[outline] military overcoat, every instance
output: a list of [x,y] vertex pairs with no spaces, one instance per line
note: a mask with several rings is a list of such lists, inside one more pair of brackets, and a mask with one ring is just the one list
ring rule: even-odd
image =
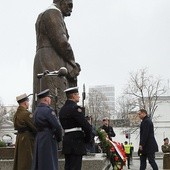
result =
[[36,129],[33,123],[32,117],[32,113],[25,109],[24,107],[20,106],[19,106],[14,116],[14,129],[18,131],[17,133],[15,147],[14,159],[14,163],[13,170],[30,170],[31,168],[33,156],[34,138],[35,137]]
[[57,145],[58,145],[57,141],[60,142],[62,137],[62,133],[61,126],[59,122],[53,109],[49,106],[45,104],[41,103],[37,106],[37,107],[34,113],[33,118],[37,129],[37,133],[35,143],[35,148],[33,162],[33,170],[58,170],[58,164]]
[[163,169],[170,169],[170,145],[168,144],[166,145],[162,145],[161,149],[162,147],[162,152],[164,153],[163,160]]

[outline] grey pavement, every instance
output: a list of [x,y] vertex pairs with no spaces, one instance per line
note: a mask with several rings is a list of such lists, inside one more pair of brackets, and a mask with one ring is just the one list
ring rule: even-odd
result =
[[[130,166],[130,169],[133,170],[139,170],[140,162],[139,158],[135,157],[134,157],[132,162]],[[159,170],[163,170],[163,161],[162,157],[158,158],[155,159],[158,166]],[[149,163],[148,162],[147,160],[147,166],[146,170],[152,170],[152,169]],[[126,166],[122,169],[124,170],[128,170],[127,166]]]

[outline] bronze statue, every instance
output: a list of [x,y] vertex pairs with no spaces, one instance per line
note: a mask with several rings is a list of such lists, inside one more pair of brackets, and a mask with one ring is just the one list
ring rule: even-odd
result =
[[[58,111],[64,103],[66,99],[64,94],[64,90],[69,87],[77,86],[77,77],[80,71],[80,64],[76,63],[73,51],[68,41],[69,37],[67,29],[64,21],[64,17],[70,16],[72,11],[73,5],[72,0],[53,0],[53,4],[46,10],[39,15],[36,22],[36,38],[37,42],[36,51],[36,55],[34,61],[34,71],[33,86],[34,100],[36,102],[36,94],[45,89],[50,89],[50,91],[53,95],[58,96],[57,109]],[[51,72],[60,69],[62,67],[67,68],[68,73],[66,77],[54,76],[50,76],[46,75],[46,72]],[[37,78],[37,75],[41,73],[45,73],[41,78]],[[34,102],[33,105],[34,110],[36,103]],[[56,103],[53,103],[54,108],[56,105]]]

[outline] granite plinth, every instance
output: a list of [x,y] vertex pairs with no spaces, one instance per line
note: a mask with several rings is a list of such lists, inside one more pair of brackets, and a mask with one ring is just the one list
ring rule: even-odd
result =
[[[83,170],[108,170],[110,167],[110,165],[105,155],[100,153],[100,154],[91,155],[87,156],[83,156],[82,169]],[[12,170],[13,164],[13,159],[6,160],[2,159],[0,161],[0,170]],[[64,170],[64,158],[59,158],[59,170]]]
[[[97,154],[85,156],[83,156],[82,166],[82,170],[109,170],[110,166],[111,166],[108,160],[107,159],[105,154],[99,153]],[[64,170],[64,159],[59,159],[59,170]]]
[[14,152],[15,148],[13,147],[0,147],[0,159],[13,159],[14,157]]
[[0,163],[0,170],[13,170],[13,159],[7,160],[2,159],[4,160],[2,160],[1,158]]

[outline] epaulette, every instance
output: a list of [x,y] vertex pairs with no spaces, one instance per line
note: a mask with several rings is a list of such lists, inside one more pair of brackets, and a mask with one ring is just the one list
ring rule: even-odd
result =
[[52,111],[51,114],[55,116],[56,116],[56,115],[55,111]]
[[82,108],[79,106],[77,106],[77,111],[81,113],[82,112]]
[[32,112],[31,114],[30,112],[29,116],[32,120],[33,117]]

